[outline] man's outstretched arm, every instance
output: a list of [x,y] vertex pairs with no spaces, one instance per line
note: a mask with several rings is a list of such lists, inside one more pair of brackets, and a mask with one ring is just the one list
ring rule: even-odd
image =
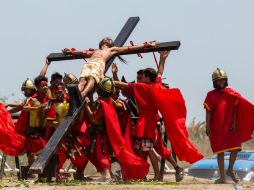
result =
[[77,55],[77,56],[80,55],[80,56],[83,55],[87,57],[91,57],[94,52],[94,50],[86,50],[84,51],[80,50],[76,50],[75,48],[65,48],[61,51],[66,54]]
[[120,88],[122,90],[123,90],[128,87],[128,83],[126,83],[118,81],[114,81],[115,85],[116,86]]
[[131,52],[137,50],[145,49],[147,47],[156,47],[159,43],[155,41],[150,41],[152,42],[148,42],[140,45],[131,46],[117,47],[113,47],[112,49],[112,53],[114,54],[118,54]]

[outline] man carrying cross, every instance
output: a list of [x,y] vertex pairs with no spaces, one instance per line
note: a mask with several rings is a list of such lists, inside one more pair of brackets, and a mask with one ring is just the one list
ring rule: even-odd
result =
[[[98,84],[104,77],[105,65],[110,58],[114,56],[119,54],[121,53],[125,53],[130,52],[134,50],[139,50],[144,49],[147,47],[153,47],[157,45],[157,43],[153,41],[154,42],[143,43],[145,44],[135,46],[119,47],[114,46],[113,40],[109,38],[105,38],[100,41],[98,50],[94,50],[92,49],[84,51],[79,51],[73,48],[72,49],[66,48],[62,51],[67,54],[78,55],[84,55],[90,57],[90,60],[84,64],[84,65],[81,72],[79,86],[78,86],[81,93],[82,98],[83,97],[87,96],[90,91],[94,88],[95,84]],[[124,60],[121,57],[120,60]]]

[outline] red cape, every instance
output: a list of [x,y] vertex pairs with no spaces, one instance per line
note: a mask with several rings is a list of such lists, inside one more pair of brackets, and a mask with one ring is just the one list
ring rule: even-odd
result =
[[[153,85],[141,83],[137,83],[132,87],[134,87],[135,97],[137,93],[141,97],[148,96],[147,92],[151,93],[151,98],[149,102],[144,102],[145,104],[149,104],[153,103],[157,108],[161,114],[163,118],[168,138],[177,156],[180,160],[186,161],[190,163],[193,163],[203,158],[203,156],[191,142],[188,138],[188,134],[185,123],[186,119],[186,111],[185,102],[181,93],[179,89],[170,89],[164,88],[159,85]],[[146,89],[149,88],[149,90]]]
[[22,110],[20,114],[16,123],[15,124],[15,129],[16,133],[20,134],[21,135],[25,135],[25,132],[27,128],[28,124],[28,117],[29,113],[26,111]]
[[20,155],[23,151],[24,150],[25,138],[17,133],[15,131],[15,127],[13,122],[11,116],[2,103],[0,103],[0,149],[6,154],[12,156],[16,156]]
[[238,133],[240,137],[241,142],[244,142],[249,140],[253,138],[252,135],[252,134],[254,130],[254,105],[244,98],[238,93],[234,90],[230,88],[226,88],[225,91],[227,93],[235,97],[237,97],[238,101],[239,101],[237,109],[236,131],[236,133]]
[[111,99],[100,99],[100,102],[102,106],[104,114],[104,116],[106,124],[107,132],[110,143],[115,155],[121,166],[122,173],[123,177],[124,180],[128,180],[132,179],[136,180],[138,179],[142,179],[148,174],[149,170],[149,164],[144,160],[135,155],[131,149],[129,148],[121,134],[121,131],[116,112],[115,110]]

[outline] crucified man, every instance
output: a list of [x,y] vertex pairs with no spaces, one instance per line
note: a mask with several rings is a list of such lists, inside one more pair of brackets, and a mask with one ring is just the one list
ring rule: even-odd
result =
[[111,38],[105,38],[100,41],[98,50],[91,50],[81,51],[73,49],[65,48],[62,53],[65,53],[75,55],[85,55],[91,58],[90,59],[90,60],[85,63],[82,69],[81,73],[78,87],[80,91],[83,98],[87,96],[89,92],[91,92],[96,84],[98,84],[104,77],[105,66],[107,62],[112,57],[121,53],[125,53],[137,50],[145,49],[147,47],[153,47],[158,45],[158,43],[154,41],[145,43],[141,45],[132,46],[118,47],[114,46],[113,42]]

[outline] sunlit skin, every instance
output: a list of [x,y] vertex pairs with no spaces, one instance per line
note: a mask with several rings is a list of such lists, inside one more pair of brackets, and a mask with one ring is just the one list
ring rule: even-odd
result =
[[[62,52],[67,53],[75,55],[84,55],[88,57],[90,57],[90,61],[95,61],[104,63],[104,67],[106,63],[112,56],[113,56],[117,54],[125,53],[130,51],[143,49],[145,46],[150,47],[152,47],[158,45],[158,43],[154,41],[153,42],[149,42],[144,45],[145,44],[135,46],[117,47],[113,45],[113,40],[109,39],[102,42],[100,49],[92,51],[72,51],[68,48],[65,48]],[[89,91],[90,93],[94,87],[96,81],[95,80],[92,76],[90,76],[86,78],[80,78],[79,84],[78,87],[80,91],[83,98],[88,95]]]

